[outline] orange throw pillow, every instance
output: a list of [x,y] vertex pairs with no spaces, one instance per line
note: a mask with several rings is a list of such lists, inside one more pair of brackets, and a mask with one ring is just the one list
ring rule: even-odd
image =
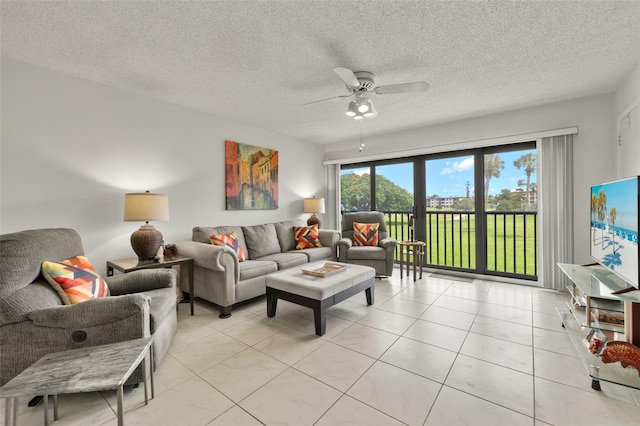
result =
[[353,237],[354,245],[359,246],[378,246],[378,233],[379,223],[362,223],[354,222],[353,225],[354,232]]

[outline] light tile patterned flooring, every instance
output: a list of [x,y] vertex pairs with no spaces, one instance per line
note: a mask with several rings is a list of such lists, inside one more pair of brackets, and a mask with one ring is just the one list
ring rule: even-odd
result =
[[[142,387],[125,392],[126,425],[461,425],[640,425],[640,392],[602,382],[603,392],[592,391],[589,379],[553,308],[563,303],[566,295],[529,287],[479,280],[470,283],[426,275],[415,284],[409,279],[400,280],[397,270],[393,278],[375,281],[375,304],[368,307],[363,293],[329,309],[326,335],[315,337],[312,310],[279,300],[277,316],[267,319],[265,298],[239,306],[228,320],[219,320],[217,310],[198,302],[195,317],[188,316],[188,304],[179,305],[179,330],[169,351],[156,374],[156,398],[144,407]],[[116,425],[114,392],[60,396],[60,418],[54,425]],[[20,425],[43,425],[42,407],[26,408],[26,399],[21,406]]]

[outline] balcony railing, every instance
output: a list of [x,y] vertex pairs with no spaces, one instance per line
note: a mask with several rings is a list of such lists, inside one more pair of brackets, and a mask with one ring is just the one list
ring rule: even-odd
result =
[[[537,212],[499,212],[493,211],[485,213],[485,222],[486,236],[484,240],[486,261],[485,265],[477,265],[476,240],[476,216],[475,212],[451,211],[428,211],[426,214],[425,265],[482,273],[493,273],[500,275],[529,279],[537,279]],[[389,211],[384,213],[390,235],[398,240],[413,240],[412,212],[402,211]],[[397,248],[395,257],[398,261],[400,254]]]

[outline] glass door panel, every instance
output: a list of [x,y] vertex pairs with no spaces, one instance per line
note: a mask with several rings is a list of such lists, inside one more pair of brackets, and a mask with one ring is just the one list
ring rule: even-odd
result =
[[490,153],[484,154],[484,198],[486,233],[486,271],[515,275],[532,276],[537,275],[537,192],[536,177],[537,165],[535,149]]
[[425,263],[429,265],[445,266],[464,269],[476,269],[475,184],[475,155],[465,155],[465,156],[430,159],[425,161],[426,203],[426,209],[424,217],[424,222],[426,248]]
[[384,212],[386,221],[389,231],[389,235],[395,238],[399,241],[414,239],[413,219],[414,191],[413,162],[401,163],[375,166],[375,210]]
[[371,210],[372,203],[371,194],[371,167],[360,167],[362,168],[342,169],[340,173],[341,199],[341,211],[367,211]]

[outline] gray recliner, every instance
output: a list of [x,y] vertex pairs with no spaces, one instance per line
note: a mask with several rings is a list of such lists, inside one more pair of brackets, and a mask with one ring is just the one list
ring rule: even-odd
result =
[[[394,254],[397,243],[395,239],[389,236],[388,230],[383,213],[375,211],[367,212],[344,213],[342,219],[342,238],[337,242],[338,260],[343,263],[349,263],[369,266],[375,268],[377,277],[384,276],[392,277],[394,260]],[[378,234],[378,246],[356,246],[353,242],[353,222],[366,223],[379,223]]]
[[[0,236],[0,385],[4,384],[46,354],[66,350],[153,336],[154,365],[158,366],[166,352],[176,332],[177,326],[176,299],[176,271],[169,269],[143,270],[105,278],[111,295],[71,305],[64,305],[56,292],[41,274],[42,261],[62,261],[84,253],[80,237],[75,230],[59,228],[22,231]],[[141,367],[129,378],[128,384],[136,383],[142,380]]]

